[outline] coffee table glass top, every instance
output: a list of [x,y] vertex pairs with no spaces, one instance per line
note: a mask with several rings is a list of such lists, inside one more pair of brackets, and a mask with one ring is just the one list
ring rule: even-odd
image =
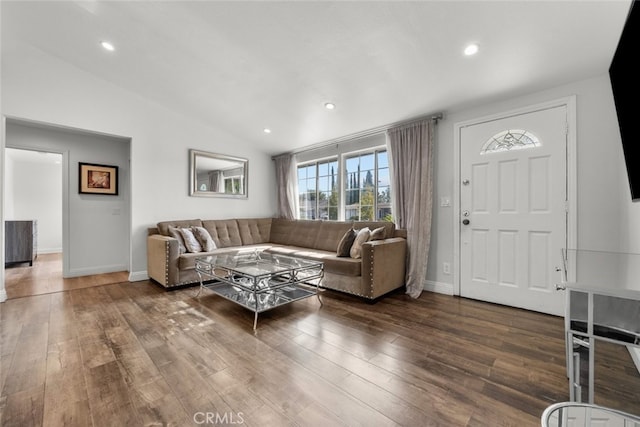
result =
[[313,269],[322,266],[322,262],[257,251],[252,252],[232,252],[216,255],[212,255],[205,257],[197,258],[196,263],[200,269],[206,269],[207,264],[214,269],[223,269],[258,279],[264,276],[272,276],[295,271],[303,271],[309,269]]

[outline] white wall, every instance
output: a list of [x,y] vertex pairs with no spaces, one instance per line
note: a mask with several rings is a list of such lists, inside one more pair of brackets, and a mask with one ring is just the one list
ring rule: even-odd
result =
[[3,186],[5,202],[4,207],[4,219],[15,219],[14,208],[13,202],[14,198],[13,192],[14,186],[10,177],[14,176],[14,162],[9,158],[5,156],[4,166],[5,170],[3,178]]
[[[3,40],[1,86],[3,115],[131,138],[131,278],[135,280],[146,278],[146,229],[163,220],[186,218],[220,218],[273,216],[276,210],[275,195],[275,174],[270,156],[232,135],[160,106],[85,72],[28,45],[6,45]],[[191,148],[249,158],[249,199],[201,198],[188,196],[188,152]]]
[[[25,152],[31,154],[26,158],[12,156],[8,148],[5,165],[5,186],[7,190],[5,202],[5,220],[37,220],[37,254],[62,252],[62,156],[58,154],[41,154],[37,152]],[[45,156],[45,160],[37,158]]]
[[327,157],[339,156],[343,156],[346,154],[363,150],[369,150],[376,147],[386,146],[386,137],[384,132],[376,134],[352,139],[347,141],[318,148],[301,152],[296,155],[296,160],[298,163],[302,163]]
[[576,95],[577,112],[577,244],[579,249],[597,250],[619,252],[640,252],[640,227],[637,220],[640,216],[640,204],[631,202],[615,109],[608,75],[577,82],[504,101],[456,111],[446,112],[445,117],[438,125],[436,148],[436,187],[434,195],[434,214],[432,232],[432,247],[428,269],[428,278],[431,288],[452,289],[453,276],[442,273],[442,262],[450,262],[453,266],[454,246],[454,214],[451,207],[439,207],[440,197],[453,195],[454,171],[454,123]]

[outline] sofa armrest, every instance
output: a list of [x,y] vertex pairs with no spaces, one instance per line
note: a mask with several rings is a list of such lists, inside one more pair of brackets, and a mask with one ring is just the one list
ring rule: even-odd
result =
[[405,281],[407,246],[406,238],[395,237],[389,239],[367,242],[362,245],[362,280],[363,290],[368,293],[367,298],[374,299],[400,287],[404,286]]
[[179,251],[179,243],[177,239],[170,237],[157,234],[147,236],[147,270],[149,277],[166,287],[170,287],[179,282],[179,270],[178,265],[180,252]]

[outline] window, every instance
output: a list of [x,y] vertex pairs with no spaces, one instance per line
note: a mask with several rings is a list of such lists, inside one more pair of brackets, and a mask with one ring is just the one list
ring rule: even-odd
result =
[[298,166],[298,181],[299,215],[299,219],[313,219],[338,220],[338,210],[339,194],[337,185],[338,171],[338,165],[337,158]]
[[480,153],[481,155],[518,149],[526,149],[538,147],[542,145],[537,137],[531,133],[525,130],[505,130],[493,136],[486,141],[482,148]]
[[243,180],[243,176],[235,176],[229,177],[224,179],[225,193],[230,194],[239,194],[243,192],[243,186],[242,184]]
[[344,187],[345,201],[345,220],[391,220],[391,194],[388,158],[386,150],[380,150],[346,157],[345,162]]

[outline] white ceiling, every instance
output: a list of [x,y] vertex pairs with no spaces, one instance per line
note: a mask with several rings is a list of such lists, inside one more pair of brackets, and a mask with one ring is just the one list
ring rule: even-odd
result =
[[[301,2],[135,1],[1,2],[3,44],[15,40],[28,43],[93,74],[154,101],[236,135],[272,154],[282,152],[420,116],[478,105],[606,73],[629,8],[630,0],[612,1],[529,1]],[[480,43],[480,54],[466,58],[461,51],[470,42]],[[99,47],[100,40],[110,40],[117,48],[111,54]],[[329,100],[338,106],[331,112],[322,106]],[[273,130],[271,134],[263,134],[265,126]]]

